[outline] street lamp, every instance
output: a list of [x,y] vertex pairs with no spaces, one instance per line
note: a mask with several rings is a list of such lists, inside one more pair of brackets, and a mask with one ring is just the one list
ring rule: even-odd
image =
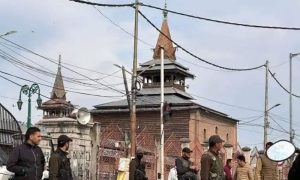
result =
[[294,131],[292,127],[292,61],[293,57],[295,57],[299,55],[300,55],[300,53],[290,53],[289,56],[290,72],[290,87],[289,91],[290,89],[289,98],[289,111],[290,127],[290,142],[293,143],[294,135]]
[[1,37],[6,36],[12,34],[17,33],[17,31],[10,31],[5,33],[1,35],[0,36]]
[[20,91],[19,99],[17,103],[18,109],[21,110],[22,106],[23,103],[21,99],[22,93],[26,95],[28,98],[28,112],[27,123],[27,128],[31,127],[31,96],[34,94],[38,94],[38,97],[36,101],[39,108],[40,106],[41,108],[42,100],[40,96],[40,89],[38,85],[38,84],[35,83],[30,86],[32,87],[30,87],[27,85],[23,85]]
[[264,123],[265,121],[264,128],[264,146],[266,145],[267,141],[267,131],[269,127],[269,123],[268,118],[269,111],[281,105],[282,104],[275,104],[275,105],[265,111],[264,116]]
[[281,105],[282,104],[277,103],[279,104],[276,104],[267,110],[268,111],[272,110],[272,109]]

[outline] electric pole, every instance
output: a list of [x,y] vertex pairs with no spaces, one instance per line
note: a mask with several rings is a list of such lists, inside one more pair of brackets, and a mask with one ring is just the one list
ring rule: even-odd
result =
[[268,73],[269,69],[269,61],[266,61],[266,66],[265,64],[266,69],[265,86],[265,102],[264,119],[264,149],[265,147],[267,142],[268,130],[269,126],[268,117],[268,77],[269,71]]
[[164,180],[164,49],[165,48],[161,47],[161,81],[161,110],[160,114],[161,126],[161,145],[160,149],[161,149],[160,155],[160,159],[161,161],[160,166],[161,180]]
[[138,33],[138,13],[139,1],[137,0],[135,2],[135,14],[134,33],[134,44],[133,63],[132,83],[131,89],[132,89],[131,107],[130,112],[130,119],[131,143],[131,154],[130,152],[131,158],[135,157],[136,149],[136,98],[137,90],[136,86],[137,80],[137,59]]

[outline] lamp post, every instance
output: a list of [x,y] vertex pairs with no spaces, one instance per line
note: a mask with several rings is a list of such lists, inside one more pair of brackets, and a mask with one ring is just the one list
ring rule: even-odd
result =
[[1,35],[0,36],[1,37],[6,36],[12,34],[17,33],[17,31],[10,31],[5,33]]
[[269,127],[269,120],[268,122],[269,111],[272,110],[272,109],[277,107],[281,105],[282,104],[275,104],[275,105],[265,111],[264,120],[265,124],[264,122],[264,148],[267,142],[267,131]]
[[292,114],[292,61],[293,57],[295,57],[299,55],[300,55],[300,53],[294,53],[296,54],[290,53],[289,56],[290,73],[290,87],[289,92],[290,90],[289,97],[289,112],[290,128],[290,142],[293,143],[294,135],[294,131],[292,125],[293,125],[292,122],[293,119]]
[[38,94],[38,97],[36,101],[39,108],[41,106],[42,102],[42,100],[40,96],[40,89],[38,85],[38,84],[35,83],[30,86],[30,87],[27,85],[23,85],[20,91],[19,98],[18,103],[17,101],[18,109],[21,110],[22,106],[23,103],[21,98],[22,94],[26,95],[28,98],[28,112],[27,123],[26,121],[27,128],[31,127],[31,96],[34,94]]

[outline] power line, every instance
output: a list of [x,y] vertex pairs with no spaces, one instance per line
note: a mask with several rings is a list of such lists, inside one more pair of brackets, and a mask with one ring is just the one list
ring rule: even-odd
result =
[[[104,77],[109,76],[118,78],[123,79],[121,76],[116,76],[114,75],[101,72],[95,70],[82,67],[74,65],[75,64],[70,64],[65,62],[61,62],[61,64],[63,64],[74,67],[78,69],[84,70],[89,72],[93,72],[98,74],[105,75]],[[6,45],[6,49],[7,47],[8,46],[21,50],[25,52],[29,52],[26,50],[24,50],[24,49],[14,45],[3,42],[0,42],[0,44],[5,45]],[[79,80],[87,80],[85,79],[76,79]],[[51,60],[55,61],[57,60],[53,59]],[[99,79],[93,79],[96,80],[101,80]],[[102,76],[101,78],[103,78]]]
[[[163,11],[179,15],[184,16],[191,18],[218,23],[230,25],[248,27],[253,28],[268,29],[287,30],[300,30],[300,28],[296,27],[292,27],[276,26],[256,25],[252,24],[248,24],[232,22],[207,18],[193,15],[179,12],[174,11],[164,8],[157,7],[155,6],[142,3],[139,3],[139,5],[146,7]],[[86,4],[95,6],[108,7],[130,7],[134,8],[135,6],[135,4],[134,3],[124,4],[109,4],[97,3],[79,0],[69,0],[79,3]]]
[[[122,31],[127,34],[133,38],[134,38],[134,35],[128,31],[127,30],[116,23],[110,18],[101,11],[95,6],[93,6],[94,9],[112,24],[118,28]],[[139,41],[148,46],[152,48],[154,47],[149,43],[139,38],[138,39]]]
[[277,68],[288,63],[290,61],[285,61],[283,62],[282,62],[276,65],[270,67],[273,68]]
[[[20,87],[22,87],[22,85],[17,83],[16,82],[9,79],[1,75],[0,76],[0,77],[16,85]],[[46,98],[49,99],[50,99],[50,98],[42,94],[40,94],[41,96]]]
[[[279,81],[275,76],[275,73],[272,73],[270,69],[268,70],[272,77],[276,82],[283,90],[289,94],[290,93]],[[300,96],[295,94],[292,94],[292,96],[299,98],[300,98]]]
[[264,116],[265,115],[262,115],[258,117],[251,120],[239,123],[240,125],[249,124],[250,122],[254,122],[254,121],[258,120]]
[[[95,9],[97,11],[106,19],[112,24],[118,28],[125,33],[133,38],[134,38],[134,35],[121,26],[119,25],[110,18],[97,8],[95,7],[97,6],[93,6]],[[224,70],[220,70],[207,67],[206,66],[202,66],[198,64],[191,62],[181,57],[177,56],[176,55],[177,59],[178,59],[193,65],[195,65],[201,68],[214,71],[221,72],[234,72],[232,71]],[[138,38],[139,41],[147,46],[151,48],[153,48],[153,45],[147,42],[140,38]]]
[[95,6],[110,7],[134,7],[135,4],[134,3],[124,4],[111,4],[97,3],[85,1],[79,0],[69,0],[72,1],[79,3],[91,5]]
[[[22,50],[22,49],[17,47],[10,44],[4,43],[5,42],[0,42],[0,46],[1,45],[12,52],[34,64],[37,64],[40,68],[48,70],[51,74],[55,75],[50,69],[46,68],[46,67],[39,64],[29,58],[28,58],[21,54],[13,50],[12,48],[8,47],[9,46],[13,47],[14,48],[18,48],[16,49]],[[98,78],[93,79],[96,80],[102,80],[108,77],[112,77],[123,78],[119,76],[114,76],[114,74],[115,74],[121,71],[121,70],[116,71],[110,74],[102,73],[98,71],[90,70],[92,69],[87,69],[79,67],[77,67],[81,69],[88,70],[90,73],[91,71],[99,74],[103,75],[105,76]],[[89,80],[87,79],[80,79],[68,77],[64,76],[64,78],[65,78],[73,80],[79,80],[77,81],[84,80]],[[64,63],[62,64],[66,64],[68,63]]]
[[201,58],[191,52],[186,49],[170,38],[165,34],[149,20],[140,10],[139,13],[153,28],[154,28],[161,34],[164,36],[173,43],[179,48],[183,50],[185,52],[198,60],[215,67],[226,70],[235,71],[249,71],[259,69],[265,66],[265,64],[256,67],[248,68],[231,68],[218,65]]
[[[27,73],[28,73],[35,77],[51,84],[51,83],[26,71],[20,67],[18,66],[21,66],[25,68],[36,72],[46,76],[51,77],[51,78],[56,77],[56,74],[49,72],[46,71],[35,67],[25,63],[20,60],[9,54],[8,54],[0,49],[0,57],[5,60],[17,67],[20,68]],[[107,90],[109,89],[105,88],[96,87],[95,84],[86,83],[84,82],[78,81],[73,78],[65,77],[64,75],[65,81],[75,84],[87,87],[91,87],[96,89],[94,90]],[[78,90],[80,89],[68,88],[71,89]],[[91,90],[90,88],[89,90]],[[4,55],[1,55],[2,54]]]
[[272,120],[284,131],[288,133],[289,133],[286,129],[281,126],[275,119],[270,116],[269,116],[271,120]]
[[[63,67],[68,70],[79,75],[84,77],[99,84],[112,90],[119,93],[124,94],[126,94],[120,90],[117,89],[105,84],[99,82],[90,78],[86,75],[80,73],[74,70],[63,65],[60,66]],[[17,46],[22,48],[31,53],[42,58],[55,64],[59,65],[60,64],[55,61],[42,55],[35,52],[29,49],[24,47],[9,40],[0,36],[0,38],[4,39],[4,40],[9,42]]]
[[217,23],[230,25],[246,27],[253,28],[268,29],[285,30],[300,30],[300,28],[296,27],[291,27],[275,26],[257,25],[252,24],[248,24],[232,22],[227,21],[219,20],[203,17],[193,15],[179,12],[174,11],[163,8],[157,7],[155,6],[142,3],[139,5],[146,7],[163,11],[175,14],[187,17],[202,20]]
[[191,95],[196,97],[199,98],[207,100],[213,102],[224,105],[240,109],[244,109],[245,110],[259,112],[264,112],[260,110],[259,110],[246,107],[236,105],[230,104],[223,102],[219,101],[204,97],[191,93]]
[[[64,91],[68,92],[84,95],[86,95],[100,97],[114,98],[115,97],[124,97],[122,96],[108,96],[102,95],[92,94],[81,92],[79,92],[65,89],[67,90]],[[37,82],[30,80],[14,75],[0,70],[0,73],[5,74],[9,76],[23,80],[28,82],[35,83]],[[21,86],[21,85],[11,80],[9,80],[9,79],[2,76],[1,77],[19,86]],[[56,88],[49,85],[42,83],[37,83],[43,86],[51,88]],[[55,89],[62,90],[61,88],[57,88]]]

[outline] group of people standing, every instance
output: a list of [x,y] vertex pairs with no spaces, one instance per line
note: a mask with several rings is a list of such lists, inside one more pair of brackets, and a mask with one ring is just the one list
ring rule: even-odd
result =
[[[183,148],[182,153],[182,157],[177,158],[175,163],[177,174],[177,180],[198,180],[199,178],[197,175],[200,170],[200,174],[201,180],[279,180],[277,168],[277,163],[272,161],[268,159],[265,153],[258,158],[257,165],[254,172],[250,165],[246,161],[245,156],[241,154],[237,156],[237,166],[233,171],[233,163],[231,159],[228,159],[225,166],[223,166],[223,162],[221,157],[219,153],[223,145],[223,140],[218,135],[214,135],[209,138],[209,147],[208,151],[203,154],[201,160],[201,171],[198,167],[194,166],[190,159],[192,151],[188,148]],[[267,150],[273,143],[269,142],[266,146]]]
[[[39,128],[35,127],[31,127],[27,129],[25,136],[25,142],[19,146],[15,147],[11,153],[8,160],[7,165],[7,170],[12,172],[15,174],[12,180],[41,180],[45,169],[45,164],[46,164],[44,155],[39,145],[42,138],[41,132]],[[60,135],[57,140],[57,150],[52,153],[49,162],[49,180],[73,180],[72,173],[70,165],[70,158],[68,158],[68,150],[72,139],[65,135]]]
[[[218,135],[214,135],[209,138],[209,150],[203,154],[201,158],[201,170],[190,160],[192,151],[191,149],[186,147],[182,149],[182,156],[177,158],[175,162],[176,171],[170,171],[176,174],[176,180],[199,180],[198,174],[200,173],[201,180],[279,180],[278,173],[277,163],[267,158],[266,153],[259,156],[254,173],[253,170],[247,162],[244,155],[237,156],[237,167],[232,174],[233,163],[231,159],[228,159],[225,166],[223,166],[222,158],[219,153],[223,146],[223,141]],[[42,178],[45,167],[45,158],[40,147],[38,146],[42,137],[40,129],[36,127],[29,127],[25,135],[25,142],[19,146],[15,147],[11,153],[7,163],[7,170],[15,173],[14,180],[39,180]],[[70,166],[70,159],[68,156],[68,150],[72,139],[65,135],[60,135],[57,140],[57,150],[51,153],[51,156],[49,162],[49,180],[73,180],[71,167]],[[130,163],[129,176],[129,180],[147,180],[145,169],[145,165],[142,161],[143,156],[143,152],[138,149],[136,154],[136,158],[132,159]],[[299,177],[299,167],[300,157],[298,155],[289,174],[289,180],[297,180],[293,177]],[[270,142],[266,144],[266,151],[273,143]]]

